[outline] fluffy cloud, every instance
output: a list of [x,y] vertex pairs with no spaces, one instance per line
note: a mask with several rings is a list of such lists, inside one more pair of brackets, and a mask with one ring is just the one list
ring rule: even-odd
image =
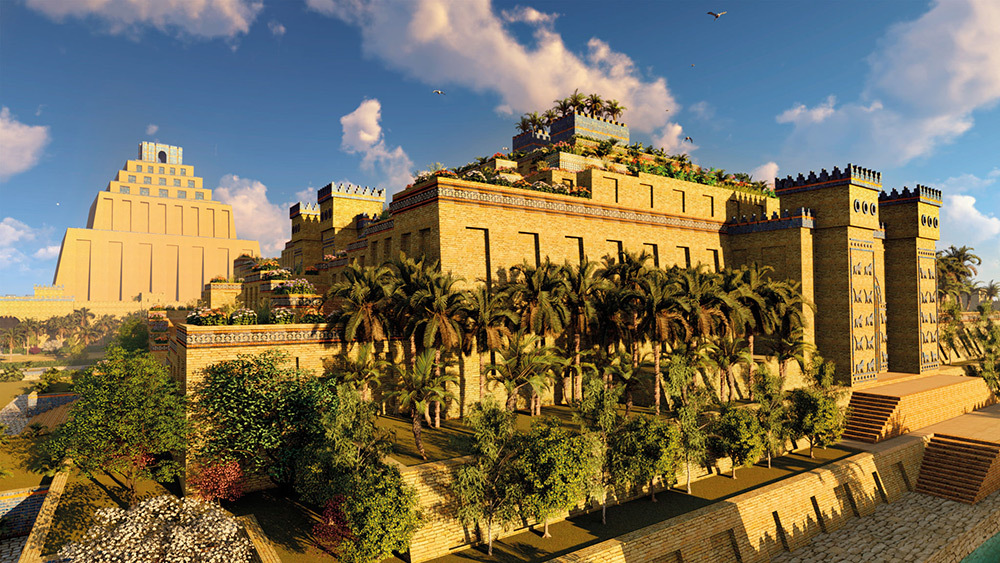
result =
[[283,36],[286,32],[285,26],[279,22],[275,20],[268,21],[268,28],[274,36],[279,37]]
[[402,147],[388,148],[384,139],[380,122],[381,103],[376,99],[366,99],[352,112],[342,117],[340,121],[343,129],[342,149],[351,154],[363,154],[362,168],[368,171],[373,171],[377,168],[385,177],[389,192],[397,191],[412,181],[411,171],[413,164]]
[[267,187],[259,181],[240,177],[234,174],[230,174],[223,177],[213,192],[216,199],[233,207],[238,237],[246,239],[257,240],[260,244],[262,254],[266,256],[278,256],[289,238],[290,223],[288,219],[287,208],[270,202],[267,195]]
[[150,26],[166,33],[207,39],[220,37],[232,39],[247,32],[263,7],[263,3],[258,0],[27,0],[27,5],[57,21],[61,21],[69,17],[84,18],[94,18],[103,22],[110,33],[116,34],[123,33],[134,34],[144,27]]
[[653,136],[652,140],[652,144],[661,148],[668,153],[687,153],[695,150],[699,147],[692,142],[685,142],[683,132],[682,126],[676,123],[669,122],[661,129],[659,133]]
[[45,146],[49,141],[49,128],[45,126],[34,126],[23,124],[12,117],[7,107],[1,107],[0,112],[0,165],[0,182],[14,175],[29,169],[37,163]]
[[941,211],[941,240],[938,247],[942,248],[952,245],[959,246],[966,245],[974,247],[983,262],[980,268],[979,280],[1000,280],[1000,219],[997,215],[996,203],[1000,198],[991,187],[1000,180],[1000,168],[995,168],[982,177],[967,173],[934,183],[935,187],[942,189],[944,193],[944,200]]
[[934,185],[946,194],[956,194],[981,191],[997,182],[1000,178],[1000,168],[995,168],[981,178],[971,173],[966,173],[937,182]]
[[791,124],[794,128],[786,143],[786,158],[796,166],[808,162],[811,155],[822,154],[829,161],[842,161],[862,155],[868,161],[882,165],[898,165],[931,154],[937,146],[950,142],[974,126],[973,112],[992,106],[1000,99],[1000,4],[993,0],[939,0],[919,19],[892,27],[869,58],[870,72],[860,101],[838,105],[832,96],[812,109],[800,104],[777,116],[778,122]]
[[20,249],[26,243],[35,239],[37,235],[36,231],[26,224],[11,217],[5,217],[0,223],[0,268],[6,269],[18,264],[23,264],[26,257]]
[[159,126],[155,124],[149,124],[146,129],[146,135],[150,136],[156,134],[159,128]]
[[61,249],[61,245],[48,245],[40,248],[33,253],[33,257],[40,260],[49,260],[58,257]]
[[779,167],[776,162],[771,161],[754,168],[750,173],[751,177],[756,181],[765,181],[769,185],[773,187],[774,183],[774,179],[778,176]]
[[[613,50],[606,42],[596,38],[589,39],[585,55],[568,50],[561,36],[552,29],[553,16],[528,8],[519,8],[497,15],[488,0],[424,0],[412,2],[394,2],[390,0],[306,0],[312,9],[361,28],[364,53],[384,60],[392,67],[435,87],[456,84],[478,91],[496,93],[501,98],[497,110],[503,113],[517,113],[549,108],[554,100],[578,89],[618,100],[628,108],[625,117],[636,130],[653,134],[658,138],[674,138],[665,108],[676,112],[678,106],[663,77],[646,79],[629,57]],[[522,44],[505,26],[511,21],[526,24],[533,27],[533,46]]]

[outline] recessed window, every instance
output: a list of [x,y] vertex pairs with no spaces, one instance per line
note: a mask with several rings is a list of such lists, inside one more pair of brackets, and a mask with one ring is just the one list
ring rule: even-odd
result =
[[926,215],[922,215],[921,218],[921,223],[923,226],[927,226],[927,217]]
[[861,204],[860,200],[856,199],[855,198],[854,204],[854,208],[855,212],[860,212],[861,210]]
[[120,186],[120,193],[125,194],[129,194],[130,192],[130,188],[127,186]]
[[181,181],[178,179],[174,179],[173,181],[173,185],[176,187],[180,187],[181,185]]
[[187,187],[192,188],[196,187],[195,186],[195,184],[194,180],[188,180],[188,182]]
[[136,183],[136,176],[132,175],[129,175],[128,177],[128,181],[131,183]]
[[185,199],[186,197],[186,192],[184,191],[178,191],[177,194],[177,198],[181,199]]
[[166,185],[166,179],[164,178],[159,178],[158,181],[159,185]]
[[164,198],[168,197],[168,190],[164,189],[159,189],[158,193],[159,197],[163,197]]
[[152,178],[150,177],[144,177],[144,183],[147,184],[151,184]]
[[149,188],[140,188],[140,195],[144,196],[148,196],[150,195],[150,191]]
[[176,174],[176,169],[174,168],[170,168],[170,174]]
[[165,167],[161,167],[163,166],[159,167],[159,174],[164,174],[165,172]]
[[937,228],[939,223],[937,218],[934,218],[933,221],[933,227],[936,228]]
[[864,214],[868,214],[869,210],[869,206],[868,202],[864,202],[862,205],[862,209]]
[[180,175],[185,176],[186,176],[186,169],[182,168],[180,170]]
[[[204,193],[202,192],[195,192],[195,199],[198,200],[203,200],[204,198]],[[388,260],[388,256],[387,254],[387,258]]]

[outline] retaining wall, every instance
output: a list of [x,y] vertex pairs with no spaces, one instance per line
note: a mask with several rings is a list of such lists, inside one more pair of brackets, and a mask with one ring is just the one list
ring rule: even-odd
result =
[[0,492],[0,517],[5,525],[0,532],[0,539],[26,535],[30,532],[48,491],[48,486],[11,490]]

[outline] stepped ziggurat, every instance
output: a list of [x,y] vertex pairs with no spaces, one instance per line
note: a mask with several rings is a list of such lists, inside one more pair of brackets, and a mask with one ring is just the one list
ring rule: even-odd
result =
[[68,314],[76,308],[86,307],[97,314],[120,315],[157,305],[182,305],[195,302],[201,295],[203,285],[215,274],[230,275],[234,259],[242,254],[258,256],[258,241],[237,240],[233,212],[230,205],[212,200],[212,191],[204,187],[202,177],[195,176],[193,166],[183,164],[183,148],[151,142],[140,142],[137,159],[129,159],[91,205],[86,228],[68,228],[62,243],[53,286],[36,286],[34,297],[0,297],[0,316],[41,319]]
[[[884,193],[879,172],[853,165],[777,180],[773,191],[696,183],[643,171],[654,158],[648,153],[632,153],[633,166],[572,153],[572,146],[601,146],[629,156],[624,147],[607,147],[609,139],[626,146],[630,136],[627,125],[574,113],[551,123],[551,134],[528,131],[512,138],[516,157],[498,154],[459,176],[449,172],[434,173],[393,196],[386,217],[384,191],[332,184],[319,188],[316,203],[297,203],[290,208],[291,238],[281,256],[281,266],[298,270],[315,268],[317,286],[328,287],[351,260],[361,265],[379,264],[403,253],[439,260],[443,271],[490,284],[497,268],[529,263],[591,260],[625,251],[647,251],[656,267],[701,265],[714,270],[757,262],[774,268],[773,276],[799,281],[803,295],[817,307],[806,311],[806,340],[815,343],[823,356],[834,361],[845,384],[869,383],[885,372],[923,373],[938,368],[935,244],[939,237],[940,191],[923,186]],[[524,188],[497,185],[497,177]]]

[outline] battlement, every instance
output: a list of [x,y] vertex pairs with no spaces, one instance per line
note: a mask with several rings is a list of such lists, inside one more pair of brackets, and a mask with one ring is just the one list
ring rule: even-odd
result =
[[724,226],[725,232],[729,234],[742,234],[792,228],[814,228],[814,215],[810,208],[801,207],[793,210],[784,209],[780,215],[774,211],[769,218],[763,215],[758,219],[756,213],[749,216],[744,215],[740,217],[733,216]]
[[889,193],[882,191],[879,196],[879,201],[880,205],[888,205],[912,202],[920,202],[938,206],[942,205],[942,191],[940,190],[917,184],[915,188],[911,190],[905,186],[901,191],[897,191],[894,187]]
[[881,173],[873,170],[854,165],[849,163],[846,168],[842,170],[834,166],[832,173],[822,168],[820,174],[810,171],[807,177],[800,173],[795,179],[790,175],[783,179],[775,178],[775,191],[779,192],[792,190],[797,191],[815,186],[820,188],[819,184],[830,185],[856,183],[870,187],[872,183],[881,186]]
[[318,219],[320,212],[319,204],[313,204],[298,202],[291,206],[289,210],[289,217],[294,218],[301,215],[308,219]]
[[529,131],[517,135],[512,138],[512,149],[516,151],[532,148],[540,148],[548,145],[552,142],[549,134],[543,131]]
[[318,189],[317,196],[318,203],[322,203],[335,195],[349,196],[347,197],[357,196],[374,199],[377,198],[384,200],[385,196],[385,190],[383,189],[365,187],[349,184],[343,184],[335,185],[331,183]]

